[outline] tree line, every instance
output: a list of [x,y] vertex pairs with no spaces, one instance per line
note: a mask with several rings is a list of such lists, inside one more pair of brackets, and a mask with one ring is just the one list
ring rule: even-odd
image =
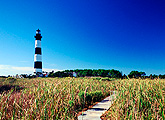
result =
[[122,72],[118,70],[110,69],[112,70],[98,69],[76,69],[74,70],[67,70],[55,72],[53,71],[49,73],[49,77],[104,77],[115,78],[119,78],[123,79],[124,77],[124,79],[129,78],[152,78],[150,79],[158,78],[165,79],[165,75],[154,75],[156,74],[152,75],[152,74],[148,76],[147,77],[145,72],[137,71],[132,71],[127,75],[123,74],[125,75],[122,75]]
[[68,76],[73,77],[73,76],[78,77],[83,77],[87,76],[88,77],[105,77],[116,78],[120,78],[122,77],[122,73],[120,71],[112,69],[112,70],[99,69],[97,70],[93,69],[95,70],[89,69],[78,69],[74,70],[69,70],[59,71],[54,73],[53,70],[49,75],[49,77],[70,77]]
[[[118,70],[110,69],[112,70],[98,69],[77,69],[73,70],[67,70],[54,72],[54,71],[48,73],[49,72],[45,72],[49,74],[48,75],[48,77],[100,77],[117,78],[125,79],[132,78],[148,78],[153,79],[157,78],[161,79],[165,79],[165,74],[163,75],[159,74],[161,75],[157,75],[153,74],[155,75],[150,74],[148,77],[145,72],[137,71],[132,71],[127,75],[122,75],[122,72]],[[30,75],[26,74],[22,74],[20,75],[24,78],[32,78],[36,77],[36,75],[28,74]],[[0,76],[0,78],[8,78],[5,76]],[[9,75],[8,77],[10,77]]]

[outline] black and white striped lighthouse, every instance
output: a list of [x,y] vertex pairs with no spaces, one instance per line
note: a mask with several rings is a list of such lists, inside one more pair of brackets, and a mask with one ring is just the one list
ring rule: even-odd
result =
[[36,34],[35,39],[36,37],[35,42],[35,48],[34,63],[34,74],[38,75],[41,74],[42,74],[42,60],[41,45],[41,39],[42,37],[39,28],[37,31],[36,29]]

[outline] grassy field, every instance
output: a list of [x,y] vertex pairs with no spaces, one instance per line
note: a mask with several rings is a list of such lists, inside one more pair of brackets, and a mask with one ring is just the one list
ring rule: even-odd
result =
[[0,119],[37,119],[77,119],[77,113],[87,106],[94,104],[94,102],[99,101],[106,97],[110,95],[112,90],[118,91],[117,98],[114,103],[108,111],[101,117],[104,119],[164,119],[165,103],[165,98],[164,100],[165,92],[165,80],[143,80],[137,79],[123,80],[119,80],[104,78],[72,78],[69,77],[65,78],[46,78],[24,79],[0,79]]
[[118,90],[118,95],[112,106],[110,108],[103,116],[102,114],[102,119],[108,120],[121,119],[127,119],[132,120],[136,119],[149,120],[153,119],[154,120],[165,120],[165,80],[161,80],[157,79],[153,80],[148,80],[132,79],[130,80],[125,80],[117,81],[115,82],[119,82],[115,84],[117,85],[118,83],[117,92]]
[[[1,87],[0,102],[0,119],[76,119],[78,111],[79,112],[80,111],[85,107],[92,104],[96,101],[98,101],[109,95],[111,90],[115,89],[114,86],[113,82],[111,82],[104,80],[100,80],[92,78],[37,78],[35,79],[21,79],[13,80],[9,79],[7,80],[1,79],[0,83]],[[84,100],[84,93],[85,95],[85,103]],[[9,90],[8,93],[4,91]],[[8,89],[13,88],[10,90]]]

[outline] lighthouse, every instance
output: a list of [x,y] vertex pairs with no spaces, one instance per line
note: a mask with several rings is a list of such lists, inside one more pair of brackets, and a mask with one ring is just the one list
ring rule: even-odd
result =
[[41,32],[38,28],[38,30],[36,30],[36,36],[34,36],[35,38],[35,48],[34,63],[34,74],[38,75],[42,74],[42,58],[41,45],[41,41],[42,35],[41,37]]

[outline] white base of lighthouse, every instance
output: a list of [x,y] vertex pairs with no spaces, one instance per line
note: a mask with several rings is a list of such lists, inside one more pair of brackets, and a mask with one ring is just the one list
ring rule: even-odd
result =
[[34,73],[42,73],[42,69],[36,68],[34,69]]

